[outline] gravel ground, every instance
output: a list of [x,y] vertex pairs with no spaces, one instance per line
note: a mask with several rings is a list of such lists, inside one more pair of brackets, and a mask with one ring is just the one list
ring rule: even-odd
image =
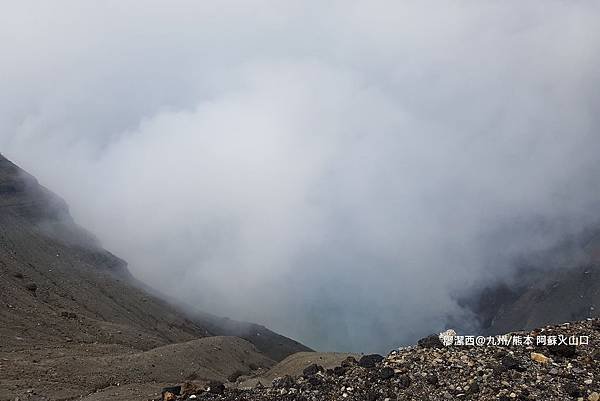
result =
[[[480,346],[444,345],[437,335],[421,340],[418,345],[394,351],[385,358],[377,355],[365,356],[357,360],[351,357],[332,369],[324,369],[318,365],[307,366],[303,374],[297,377],[285,376],[273,379],[271,386],[244,390],[224,387],[218,381],[207,385],[184,384],[179,394],[176,388],[162,394],[163,400],[238,400],[252,401],[273,400],[306,401],[347,400],[363,401],[426,400],[571,400],[594,401],[599,400],[600,320],[590,320],[568,323],[536,329],[529,332],[509,333],[510,345],[484,345]],[[544,339],[556,338],[559,343],[563,335],[568,344],[551,345],[537,344]],[[570,337],[578,340],[588,338],[588,344],[568,345]],[[456,342],[461,337],[445,337]],[[524,343],[512,345],[520,338]]]

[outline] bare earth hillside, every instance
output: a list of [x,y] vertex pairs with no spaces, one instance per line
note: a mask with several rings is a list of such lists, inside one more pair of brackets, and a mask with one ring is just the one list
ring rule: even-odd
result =
[[[259,367],[267,367],[293,353],[310,350],[298,343],[258,325],[220,318],[200,312],[187,314],[144,289],[129,273],[125,262],[104,249],[92,235],[74,223],[64,201],[43,187],[32,177],[0,155],[0,400],[14,400],[15,396],[30,396],[34,393],[52,394],[51,399],[68,399],[81,396],[123,381],[122,373],[127,371],[134,382],[172,380],[175,371],[207,378],[225,377],[232,368],[248,372]],[[183,369],[166,370],[161,355],[186,350],[190,363]],[[215,362],[208,371],[199,369],[208,353],[215,353]],[[212,336],[235,336],[243,339],[204,339]],[[149,368],[144,361],[152,361]]]

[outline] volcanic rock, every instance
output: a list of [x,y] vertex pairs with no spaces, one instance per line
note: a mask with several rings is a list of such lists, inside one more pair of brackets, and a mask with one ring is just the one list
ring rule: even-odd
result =
[[206,389],[206,391],[211,394],[215,394],[219,395],[224,393],[225,389],[225,387],[223,383],[218,381],[211,381],[207,384]]
[[344,367],[349,367],[354,366],[358,364],[357,360],[353,357],[352,356],[348,356],[345,360],[341,362],[341,366]]
[[182,386],[173,386],[169,387],[165,387],[162,389],[162,393],[169,392],[170,392],[176,395],[180,395],[181,394]]
[[[592,357],[600,343],[600,333],[594,327],[594,320],[587,320],[564,326],[544,326],[545,330],[555,335],[574,336],[589,336],[589,345],[578,345],[576,354],[570,358],[556,358],[550,366],[532,359],[531,347],[521,345],[447,346],[440,348],[406,347],[393,352],[381,360],[374,358],[368,369],[357,366],[338,367],[333,369],[334,374],[282,378],[274,381],[272,388],[226,388],[221,395],[203,393],[197,394],[199,401],[366,401],[424,400],[428,401],[463,400],[467,401],[484,400],[496,401],[574,400],[600,401],[595,386],[595,378],[600,376],[600,367]],[[525,337],[531,332],[511,333]],[[500,367],[498,373],[494,374],[495,367]],[[552,374],[551,369],[556,369],[556,374]]]
[[382,380],[386,380],[391,378],[394,377],[395,372],[394,371],[392,368],[388,367],[383,367],[379,372],[379,376]]
[[322,366],[315,364],[311,364],[303,370],[303,375],[306,377],[312,376],[320,372],[323,372],[324,370]]
[[370,355],[365,355],[361,357],[358,363],[358,365],[364,368],[371,368],[375,367],[377,363],[381,362],[384,358],[384,357],[378,354],[368,354]]
[[523,369],[521,366],[519,361],[513,357],[509,355],[503,357],[501,362],[503,367],[507,369],[517,370],[518,371]]
[[429,336],[424,338],[423,338],[418,341],[418,346],[419,346],[423,348],[443,348],[444,346],[441,340],[440,339],[439,335],[435,335],[433,334]]
[[273,388],[289,388],[294,386],[295,384],[295,380],[290,375],[286,375],[282,377],[275,378],[272,383]]
[[571,358],[575,356],[577,351],[576,350],[576,346],[572,345],[568,345],[562,344],[561,345],[551,346],[548,347],[548,349],[551,354],[561,356],[567,358]]

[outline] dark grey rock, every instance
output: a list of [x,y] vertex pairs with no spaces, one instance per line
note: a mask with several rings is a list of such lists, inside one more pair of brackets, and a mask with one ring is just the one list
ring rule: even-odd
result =
[[393,377],[394,377],[395,374],[394,369],[393,369],[389,367],[383,367],[379,372],[379,377],[383,380],[387,380]]
[[312,376],[318,373],[319,372],[323,372],[324,370],[322,366],[315,364],[311,364],[303,370],[303,375],[306,377]]
[[418,341],[418,345],[423,348],[443,348],[444,346],[438,335],[433,334],[421,339]]
[[366,368],[372,368],[374,367],[384,359],[382,355],[376,354],[371,354],[369,355],[365,355],[360,358],[359,363],[358,361],[359,366]]

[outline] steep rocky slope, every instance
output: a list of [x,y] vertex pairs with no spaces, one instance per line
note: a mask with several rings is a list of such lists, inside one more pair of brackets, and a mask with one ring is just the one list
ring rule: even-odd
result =
[[[37,370],[27,364],[41,363],[41,366],[50,366],[49,358],[64,362],[66,357],[77,360],[83,357],[101,357],[142,352],[175,343],[187,342],[210,336],[237,336],[245,338],[256,346],[254,358],[262,357],[270,361],[282,359],[293,352],[310,350],[296,342],[257,325],[223,319],[199,312],[185,313],[146,290],[129,274],[125,262],[104,249],[92,235],[76,225],[70,216],[65,202],[42,186],[32,177],[0,155],[0,359],[11,361],[13,356],[21,355],[21,364],[12,366],[5,362],[0,370],[0,399],[8,397],[33,384],[25,373]],[[46,369],[48,383],[60,381],[61,371],[76,365],[60,363],[51,369]]]
[[485,333],[497,333],[519,329],[529,329],[547,324],[573,320],[589,317],[600,317],[600,265],[586,265],[540,274],[539,278],[532,282],[524,288],[516,291],[513,296],[502,299],[497,302],[498,307],[485,328]]
[[487,288],[465,303],[471,307],[480,320],[483,334],[495,334],[514,330],[529,329],[543,325],[587,318],[600,317],[600,231],[590,230],[522,263],[512,281]]

